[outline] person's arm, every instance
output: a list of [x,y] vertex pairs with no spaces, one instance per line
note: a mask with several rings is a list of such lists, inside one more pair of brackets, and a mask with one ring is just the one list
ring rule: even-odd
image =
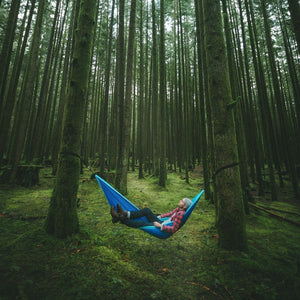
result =
[[161,231],[172,233],[176,232],[179,228],[182,222],[183,217],[185,212],[183,211],[179,211],[176,215],[175,220],[174,218],[172,226],[169,226],[160,224]]
[[[160,219],[169,217],[173,215],[173,214],[177,212],[178,209],[177,208],[175,209],[174,210],[167,213],[163,214],[157,217],[161,218]],[[158,222],[155,222],[153,223],[155,227],[160,228],[162,227],[162,224]]]
[[174,210],[164,214],[160,215],[159,218],[163,218],[172,216],[176,211],[176,209],[174,209]]

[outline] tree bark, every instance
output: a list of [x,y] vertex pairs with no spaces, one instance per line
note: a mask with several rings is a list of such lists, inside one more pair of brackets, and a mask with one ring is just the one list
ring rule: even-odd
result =
[[131,3],[130,22],[129,27],[128,50],[127,56],[126,81],[126,90],[123,111],[120,111],[120,122],[119,151],[117,171],[116,178],[116,185],[119,190],[123,195],[127,195],[127,179],[130,144],[131,118],[131,112],[132,102],[131,98],[132,92],[132,70],[133,60],[134,48],[136,9],[136,0],[132,0]]
[[47,232],[60,238],[64,238],[79,231],[79,225],[76,208],[77,194],[81,160],[80,159],[81,142],[83,126],[83,115],[87,85],[91,59],[91,50],[93,33],[95,25],[96,0],[82,0],[79,15],[77,28],[75,38],[75,43],[72,62],[70,84],[66,102],[62,139],[59,157],[57,176],[46,221],[46,228]]
[[[228,105],[231,101],[231,92],[229,82],[229,77],[223,33],[220,2],[217,0],[204,0],[204,14],[205,18],[204,22],[206,55],[208,78],[208,90],[212,108],[213,131],[214,147],[215,173],[222,167],[229,165],[238,161],[234,124],[233,112]],[[217,225],[219,236],[219,247],[227,249],[247,250],[247,242],[244,211],[239,173],[239,168],[235,166],[223,170],[215,176],[215,193],[217,208]]]
[[160,69],[160,126],[161,133],[160,136],[160,161],[159,184],[160,186],[165,187],[166,185],[166,179],[167,175],[166,170],[166,158],[165,160],[166,152],[166,98],[165,75],[165,34],[164,25],[165,27],[164,20],[164,0],[161,0],[160,3],[160,65],[159,63]]

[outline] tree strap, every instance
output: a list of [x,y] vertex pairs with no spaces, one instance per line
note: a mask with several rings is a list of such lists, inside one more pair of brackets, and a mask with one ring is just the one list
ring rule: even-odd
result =
[[234,163],[227,165],[226,165],[222,167],[221,167],[215,171],[211,178],[211,182],[213,182],[217,174],[221,172],[222,170],[233,167],[239,165],[239,162],[234,162]]

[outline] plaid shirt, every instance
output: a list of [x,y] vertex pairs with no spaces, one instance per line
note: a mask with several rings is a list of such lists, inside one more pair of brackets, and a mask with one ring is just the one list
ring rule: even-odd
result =
[[167,217],[171,217],[170,220],[174,222],[173,223],[172,226],[162,225],[161,230],[167,232],[172,233],[176,232],[179,228],[183,218],[185,211],[186,210],[183,210],[178,207],[177,208],[170,212],[165,214],[163,214],[159,217],[163,218]]

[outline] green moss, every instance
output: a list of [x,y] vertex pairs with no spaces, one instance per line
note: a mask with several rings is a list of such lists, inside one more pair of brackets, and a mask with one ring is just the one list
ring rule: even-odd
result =
[[[95,180],[89,180],[89,173],[85,171],[80,179],[78,195],[80,206],[77,210],[81,231],[64,240],[56,239],[46,234],[43,228],[44,219],[30,217],[43,217],[49,204],[54,179],[50,176],[51,170],[47,169],[41,172],[41,186],[29,189],[19,188],[2,190],[1,195],[5,198],[6,206],[4,213],[0,218],[0,289],[1,299],[59,299],[83,299],[132,299],[133,296],[139,299],[173,298],[178,299],[264,299],[298,299],[300,285],[299,262],[300,245],[299,228],[263,214],[259,215],[253,211],[247,218],[247,231],[249,242],[249,253],[222,250],[218,248],[218,236],[215,227],[215,206],[201,199],[185,226],[168,240],[159,240],[139,230],[126,227],[120,224],[112,224],[108,205],[99,186]],[[195,174],[191,174],[192,181],[188,186],[180,173],[169,173],[166,188],[158,187],[158,178],[150,177],[138,181],[138,173],[130,173],[128,183],[128,198],[139,207],[148,206],[159,212],[165,212],[177,205],[179,199],[185,196],[192,197],[202,188],[202,183]],[[276,204],[277,208],[297,211],[297,205],[290,201]]]

